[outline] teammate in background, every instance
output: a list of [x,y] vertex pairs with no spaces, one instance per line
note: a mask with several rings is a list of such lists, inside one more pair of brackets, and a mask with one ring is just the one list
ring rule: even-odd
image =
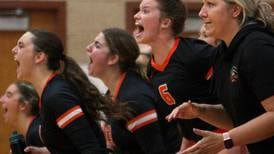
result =
[[27,152],[29,148],[34,148],[38,151],[45,154],[50,152],[44,146],[39,136],[39,127],[41,123],[41,120],[39,116],[39,110],[38,105],[39,97],[37,93],[32,84],[26,81],[16,81],[9,85],[5,93],[1,96],[0,101],[2,105],[4,119],[7,124],[10,125],[21,134],[24,136],[27,146],[31,146],[26,149]]
[[118,103],[127,105],[132,111],[132,116],[126,121],[119,121],[115,120],[111,117],[108,117],[107,124],[103,124],[103,129],[105,132],[108,148],[112,149],[115,153],[119,151],[122,153],[139,154],[143,153],[152,154],[166,154],[166,151],[161,132],[156,111],[154,107],[156,98],[152,88],[142,75],[141,68],[137,65],[136,60],[139,55],[139,48],[134,38],[125,31],[117,28],[108,28],[99,33],[91,43],[86,48],[90,61],[88,69],[89,75],[97,77],[101,79],[109,89],[109,95]]
[[215,47],[217,47],[220,43],[220,41],[211,36],[208,36],[207,31],[206,33],[205,25],[203,24],[200,29],[199,35],[198,39],[202,40]]
[[143,44],[139,44],[140,53],[137,59],[136,58],[136,63],[141,66],[141,69],[143,69],[143,72],[147,72],[147,67],[149,63],[151,55],[151,50],[150,46]]
[[207,73],[212,64],[212,60],[214,53],[211,47],[206,43],[197,39],[191,39],[179,37],[183,30],[186,17],[186,12],[185,7],[181,0],[142,0],[139,12],[134,16],[135,20],[136,30],[133,32],[138,43],[142,43],[151,45],[152,55],[147,74],[151,81],[159,99],[159,103],[156,105],[156,109],[159,115],[159,119],[164,133],[165,143],[170,154],[179,151],[182,139],[181,132],[184,138],[182,145],[182,150],[190,146],[201,138],[193,133],[192,128],[195,127],[211,130],[215,128],[198,119],[193,120],[175,121],[168,123],[164,118],[177,106],[189,99],[193,99],[199,102],[210,101],[214,101],[214,97],[209,94],[209,84],[210,74]]
[[51,153],[57,153],[76,154],[80,153],[84,154],[88,154],[92,153],[97,154],[107,153],[105,145],[104,137],[99,125],[96,121],[100,118],[99,111],[101,107],[108,103],[106,99],[100,95],[99,91],[90,83],[88,78],[74,60],[64,55],[64,49],[61,40],[53,33],[37,29],[28,31],[22,35],[18,41],[16,46],[12,49],[12,53],[17,64],[17,78],[31,82],[37,91],[41,99],[39,104],[40,110],[40,115],[42,120],[41,129],[41,135],[43,142]]
[[267,67],[274,65],[274,16],[271,6],[266,2],[258,0],[204,0],[199,14],[204,21],[207,34],[210,36],[224,41],[220,46],[220,51],[217,55],[214,67],[215,90],[218,96],[218,100],[222,105],[197,104],[190,101],[176,108],[167,118],[170,120],[174,118],[181,118],[186,119],[195,118],[199,118],[218,127],[229,130],[228,132],[221,134],[195,129],[195,133],[204,137],[199,142],[183,152],[184,154],[189,153],[202,153],[200,154],[214,153],[225,148],[229,149],[238,145],[247,145],[248,151],[252,154],[258,153],[263,154],[270,153],[274,153],[273,143],[274,139],[274,67]]

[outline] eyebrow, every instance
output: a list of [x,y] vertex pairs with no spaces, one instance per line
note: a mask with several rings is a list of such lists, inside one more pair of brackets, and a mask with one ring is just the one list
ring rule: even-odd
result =
[[100,41],[96,41],[94,42],[97,46],[98,44],[102,46],[105,44],[98,42]]
[[151,6],[147,4],[144,4],[142,7],[141,5],[139,9],[147,9],[151,8]]
[[16,90],[14,91],[6,91],[6,94],[12,94],[12,95],[20,92]]
[[10,91],[6,91],[5,94],[8,95],[13,95],[14,93]]

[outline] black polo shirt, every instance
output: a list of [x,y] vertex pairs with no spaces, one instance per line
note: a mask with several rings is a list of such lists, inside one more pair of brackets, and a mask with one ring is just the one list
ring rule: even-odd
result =
[[188,101],[189,99],[196,102],[208,102],[215,101],[215,96],[210,95],[209,88],[210,84],[208,73],[212,65],[213,59],[215,52],[211,46],[200,40],[188,38],[177,38],[172,48],[165,59],[163,64],[156,64],[152,56],[148,70],[148,75],[158,96],[159,100],[156,107],[158,112],[161,123],[167,139],[167,145],[169,149],[173,149],[174,151],[179,150],[181,141],[180,130],[185,138],[197,141],[201,138],[193,133],[193,128],[208,129],[212,130],[214,127],[198,119],[186,120],[180,120],[181,122],[182,130],[178,129],[176,121],[169,123],[164,119],[171,111],[182,103]]
[[[234,38],[228,48],[226,47],[224,43],[220,46],[220,51],[217,57],[214,67],[215,90],[216,90],[219,100],[224,105],[225,109],[230,115],[236,128],[237,127],[257,117],[265,112],[265,111],[261,103],[264,99],[268,98],[274,95],[274,36],[256,24],[251,24],[241,29]],[[250,153],[259,154],[267,154],[274,153],[274,137],[262,141],[254,144],[247,145]]]

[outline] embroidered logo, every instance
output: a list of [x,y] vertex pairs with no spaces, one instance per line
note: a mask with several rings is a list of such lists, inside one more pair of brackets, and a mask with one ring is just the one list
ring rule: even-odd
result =
[[233,83],[237,81],[238,81],[239,76],[238,75],[238,68],[235,66],[233,66],[231,70],[231,74],[230,78],[232,83]]

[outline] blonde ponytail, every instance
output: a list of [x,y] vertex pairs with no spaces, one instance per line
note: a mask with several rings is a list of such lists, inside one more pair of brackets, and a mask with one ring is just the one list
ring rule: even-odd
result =
[[274,31],[274,11],[273,13],[272,8],[270,4],[264,1],[260,1],[262,0],[258,1],[257,2],[257,11],[255,15],[255,19],[262,22],[264,25],[272,31]]

